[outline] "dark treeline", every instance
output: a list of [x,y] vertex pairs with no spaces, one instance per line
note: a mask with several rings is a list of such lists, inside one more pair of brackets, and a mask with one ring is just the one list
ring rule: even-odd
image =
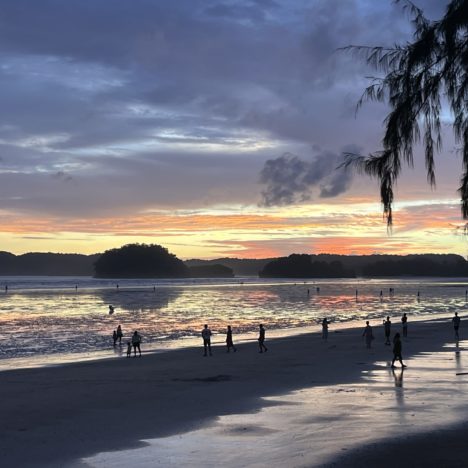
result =
[[258,276],[259,272],[270,262],[276,258],[256,259],[223,258],[219,258],[212,260],[191,259],[184,262],[190,267],[197,266],[214,265],[219,264],[227,267],[233,270],[235,276]]
[[461,257],[454,259],[439,259],[439,261],[429,258],[423,256],[419,257],[412,256],[399,259],[392,259],[377,261],[363,267],[363,276],[369,276],[373,277],[409,275],[414,276],[468,276],[468,263]]
[[289,277],[293,278],[304,277],[349,277],[362,276],[366,277],[415,276],[431,276],[454,277],[468,276],[468,262],[461,256],[452,254],[444,255],[433,254],[411,255],[404,256],[390,255],[349,256],[324,254],[316,255],[300,255],[294,254],[287,257],[277,259],[267,264],[258,275],[262,277]]
[[92,276],[94,273],[94,262],[99,258],[100,254],[89,255],[75,254],[43,253],[28,253],[20,255],[16,255],[6,252],[0,252],[0,275],[12,275],[53,276]]
[[329,262],[317,260],[313,260],[311,256],[306,254],[293,254],[288,257],[280,258],[272,261],[265,266],[263,270],[259,272],[259,277],[283,277],[306,278],[328,278],[351,277],[355,277],[355,272],[352,270],[345,269],[340,261],[336,260]]
[[[183,262],[162,247],[157,246],[157,251],[166,255],[171,259],[168,264],[157,256],[151,256],[144,246],[138,254],[134,250],[132,255],[126,257],[127,249],[119,249],[113,249],[104,254],[84,255],[78,254],[32,253],[17,255],[6,252],[0,252],[0,275],[96,276],[113,278],[136,277],[219,277],[248,276],[305,278],[310,277],[348,277],[422,276],[460,277],[468,276],[468,263],[463,257],[453,254],[431,254],[399,256],[395,255],[373,255],[353,256],[326,254],[313,255],[301,254],[294,254],[287,257],[263,259],[249,259],[223,258],[211,260],[190,260]],[[104,263],[99,259],[108,252],[119,251],[125,259],[119,266],[112,261],[110,256]],[[97,263],[98,269],[94,270]]]
[[207,265],[193,266],[188,267],[189,271],[190,277],[197,278],[230,278],[234,277],[234,273],[232,269],[226,266],[219,264],[211,264]]

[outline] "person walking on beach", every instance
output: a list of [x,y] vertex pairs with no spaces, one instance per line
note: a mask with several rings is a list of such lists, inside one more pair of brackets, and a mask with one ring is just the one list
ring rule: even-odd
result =
[[328,338],[328,326],[330,322],[326,319],[328,318],[324,318],[322,322],[322,340],[323,338],[326,342]]
[[454,327],[455,337],[458,342],[459,339],[459,328],[461,320],[459,316],[458,317],[458,312],[455,312],[455,316],[452,318],[452,322]]
[[396,368],[394,364],[397,359],[400,363],[402,368],[408,367],[403,363],[402,358],[402,345],[399,333],[396,333],[393,340],[394,345],[393,350],[394,357],[393,358],[391,366],[392,368]]
[[201,334],[203,339],[204,351],[204,357],[208,356],[207,355],[207,350],[209,351],[209,355],[212,356],[211,347],[211,337],[212,333],[207,324],[205,324]]
[[362,336],[365,337],[366,347],[366,348],[370,349],[371,347],[372,340],[374,339],[373,334],[372,328],[369,323],[369,321],[366,321],[366,326],[365,328]]
[[384,327],[386,342],[385,340],[385,345],[390,345],[391,323],[390,318],[388,315],[386,321],[384,321]]
[[231,326],[229,324],[227,327],[226,341],[227,349],[228,354],[230,352],[230,348],[234,348],[233,349],[235,353],[237,350],[233,343],[232,332]]
[[119,342],[119,345],[121,345],[123,334],[122,329],[120,323],[117,328],[117,338]]
[[404,313],[401,319],[402,325],[403,337],[407,337],[407,332],[408,328],[407,321],[407,315],[408,314]]
[[260,324],[259,327],[259,336],[258,340],[259,344],[259,352],[262,353],[263,353],[263,351],[267,352],[268,350],[264,344],[265,338],[265,329],[263,326],[263,324]]
[[132,337],[132,344],[134,351],[134,357],[136,357],[136,353],[137,347],[139,352],[139,357],[141,357],[141,350],[140,346],[141,342],[141,338],[140,334],[136,331],[135,331]]

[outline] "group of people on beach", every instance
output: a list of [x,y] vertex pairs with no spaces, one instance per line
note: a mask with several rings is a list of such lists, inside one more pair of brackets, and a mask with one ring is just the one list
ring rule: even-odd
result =
[[[134,354],[135,358],[138,350],[140,358],[141,356],[141,343],[142,339],[138,331],[134,331],[130,341],[127,342],[127,354],[126,352],[127,357],[131,357],[131,352],[133,347]],[[115,348],[118,341],[120,347],[122,344],[123,333],[121,325],[119,324],[116,330],[113,331],[113,344]]]
[[[391,366],[393,369],[396,360],[398,360],[403,368],[407,367],[402,360],[402,345],[400,333],[396,333],[393,339],[393,355],[394,355]],[[362,335],[365,339],[367,348],[371,348],[371,344],[374,339],[372,327],[370,325],[369,321],[366,321],[366,326]],[[391,325],[391,321],[388,315],[386,319],[383,322],[385,337],[385,345],[390,345]],[[459,329],[461,321],[460,317],[458,315],[456,311],[452,320],[455,337],[458,347],[459,335]],[[404,313],[401,319],[403,337],[408,337],[408,318],[406,313]],[[328,335],[328,324],[326,324],[326,333],[324,328],[324,334]]]
[[[395,361],[399,361],[402,367],[403,368],[408,367],[403,363],[402,356],[402,346],[401,337],[400,333],[395,333],[393,340],[393,359],[391,365],[392,368],[394,368]],[[370,350],[372,342],[374,339],[373,330],[369,322],[370,321],[366,321],[366,326],[363,332],[362,336],[365,338],[366,346]],[[387,316],[386,320],[383,321],[384,332],[385,336],[385,345],[391,345],[390,339],[391,331],[391,327],[392,323],[389,316]],[[401,318],[401,320],[403,337],[407,337],[408,327],[408,320],[407,315],[405,312]]]
[[[397,332],[394,336],[393,341],[393,359],[390,367],[394,368],[395,361],[399,361],[403,369],[407,366],[403,363],[401,335]],[[201,335],[203,342],[204,353],[203,356],[212,356],[211,340],[212,332],[206,323],[202,330]],[[137,349],[141,358],[141,336],[136,330],[127,344],[127,357],[131,356],[132,347],[136,358]],[[373,330],[368,320],[362,335],[365,339],[366,346],[369,350],[374,339]],[[231,351],[238,352],[233,342],[233,330],[229,324],[226,331],[226,353]],[[265,345],[265,329],[263,324],[259,324],[259,331],[258,341],[259,349],[259,353],[267,352],[268,348]],[[385,345],[392,345],[390,340],[392,323],[388,315],[383,323],[385,338]],[[452,321],[456,340],[458,346],[459,334],[459,329],[461,320],[456,311]],[[117,340],[121,346],[123,334],[121,325],[118,325],[117,329],[113,331],[113,338],[114,348],[117,344]],[[401,318],[402,333],[403,337],[408,337],[408,318],[405,312]],[[328,338],[328,327],[331,322],[326,317],[322,321],[322,339],[326,341]]]
[[[203,341],[204,352],[203,356],[206,357],[207,355],[212,356],[211,343],[211,339],[212,333],[207,324],[205,324],[201,334]],[[268,350],[264,343],[265,341],[265,329],[262,323],[259,326],[259,335],[258,339],[259,347],[259,353],[267,352]],[[227,351],[229,354],[231,347],[235,353],[238,349],[234,346],[233,341],[232,328],[228,324],[226,334],[226,343]]]

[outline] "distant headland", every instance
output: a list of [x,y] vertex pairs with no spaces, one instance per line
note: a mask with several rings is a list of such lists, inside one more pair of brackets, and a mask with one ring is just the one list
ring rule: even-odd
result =
[[92,276],[104,278],[217,278],[239,276],[256,276],[264,278],[335,278],[412,276],[431,277],[468,277],[468,263],[461,255],[451,254],[375,255],[295,254],[285,257],[258,259],[222,258],[210,260],[194,259],[183,261],[163,247],[155,244],[129,244],[119,248],[109,250],[101,254],[86,255],[80,254],[45,253],[29,253],[17,255],[7,252],[0,252],[0,276]]

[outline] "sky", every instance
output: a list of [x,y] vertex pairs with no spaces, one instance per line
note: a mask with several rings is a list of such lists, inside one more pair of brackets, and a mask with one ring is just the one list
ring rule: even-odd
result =
[[[304,253],[372,254],[441,253],[468,254],[457,192],[461,169],[460,157],[450,131],[451,115],[444,114],[444,146],[436,161],[437,185],[434,191],[427,184],[418,148],[415,169],[406,171],[397,188],[393,232],[389,233],[382,215],[377,181],[338,168],[345,152],[366,154],[380,149],[386,106],[369,102],[356,115],[356,104],[374,72],[356,57],[339,49],[354,44],[391,46],[412,39],[407,14],[390,0],[40,0],[1,0],[0,9],[0,249],[18,254],[30,251],[94,253],[136,242],[161,244],[183,259],[230,257],[255,258]],[[440,0],[417,0],[429,18],[440,18],[446,3]]]

